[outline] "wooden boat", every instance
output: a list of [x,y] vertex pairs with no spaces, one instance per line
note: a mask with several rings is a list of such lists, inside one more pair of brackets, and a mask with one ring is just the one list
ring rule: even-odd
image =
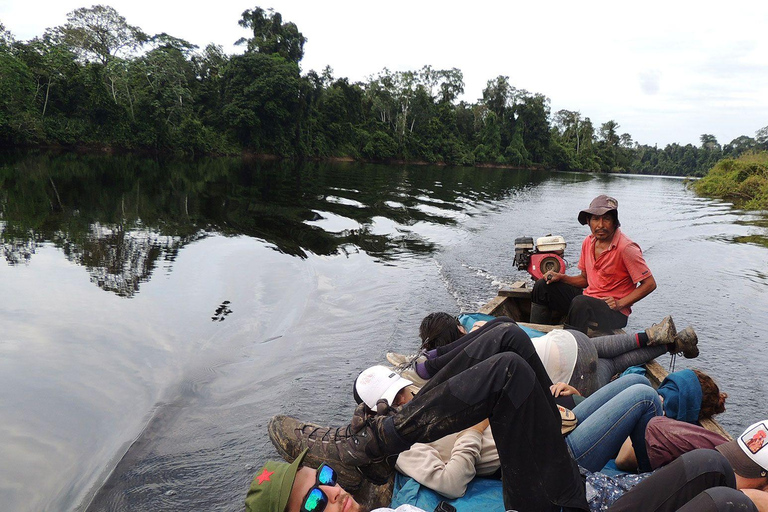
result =
[[[498,295],[481,308],[478,312],[494,316],[508,316],[520,324],[544,332],[548,332],[561,326],[534,324],[529,322],[531,309],[531,296],[532,288],[524,281],[520,281],[508,286],[504,286],[499,290]],[[352,492],[356,500],[372,509],[389,506],[391,500],[393,483],[377,486],[363,479],[360,486]],[[644,365],[647,371],[646,375],[655,387],[659,386],[668,373],[657,361],[652,361]],[[702,426],[727,438],[732,439],[729,433],[722,428],[714,419],[701,421]]]
[[[562,325],[558,326],[534,324],[530,323],[531,299],[532,288],[524,281],[518,281],[509,286],[504,286],[499,290],[498,295],[481,308],[479,312],[494,316],[508,316],[522,325],[544,332],[548,332],[556,328],[562,328]],[[658,387],[669,373],[656,361],[652,361],[644,365],[647,371],[646,375],[654,387]],[[701,422],[702,426],[729,439],[733,437],[713,419],[706,419]]]

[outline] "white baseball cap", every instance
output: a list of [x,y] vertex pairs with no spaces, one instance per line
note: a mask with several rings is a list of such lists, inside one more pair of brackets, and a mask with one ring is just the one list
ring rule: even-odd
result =
[[362,401],[372,410],[376,410],[376,405],[379,399],[383,399],[387,400],[390,406],[393,405],[394,400],[399,391],[407,386],[412,384],[412,382],[403,378],[392,369],[381,365],[377,365],[366,369],[357,378],[355,384],[355,391]]
[[728,459],[736,474],[746,478],[760,478],[768,476],[768,420],[763,420],[752,425],[745,430],[736,440],[715,447]]

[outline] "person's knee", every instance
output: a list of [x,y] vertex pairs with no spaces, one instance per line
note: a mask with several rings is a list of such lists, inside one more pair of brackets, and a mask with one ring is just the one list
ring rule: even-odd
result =
[[501,352],[503,353],[496,354],[486,359],[494,366],[497,366],[512,369],[520,365],[529,366],[520,355],[513,352]]
[[592,303],[593,298],[585,295],[578,295],[572,299],[570,305],[569,313],[578,312],[584,312],[592,307],[591,301]]
[[626,380],[628,386],[638,385],[638,384],[647,386],[651,387],[650,381],[644,375],[631,373],[619,377]]
[[473,403],[489,392],[494,393],[505,389],[518,397],[526,395],[534,385],[536,378],[534,371],[520,355],[512,352],[503,352],[489,357],[452,378],[451,390],[454,397],[469,403]]
[[719,451],[711,449],[697,449],[690,452],[683,454],[680,458],[686,467],[686,472],[690,476],[710,474],[722,482],[721,485],[735,488],[736,482],[734,473],[732,467],[728,461]]
[[[729,511],[743,511],[745,512],[758,510],[750,498],[740,491],[729,487],[720,486],[709,489],[703,492],[709,499],[704,499],[698,504],[702,507],[697,510],[715,510],[719,512]],[[712,503],[705,503],[710,500]]]
[[546,305],[548,301],[547,296],[547,284],[546,279],[542,278],[537,280],[534,284],[532,291],[531,298],[532,302],[537,304]]
[[642,383],[638,383],[627,388],[627,392],[631,394],[632,398],[637,404],[642,402],[648,404],[648,409],[655,411],[657,416],[662,414],[663,412],[661,400],[656,390],[649,385]]
[[520,354],[526,359],[534,349],[532,341],[528,335],[520,326],[515,323],[503,324],[501,339],[501,344],[504,349],[512,349]]
[[535,380],[535,374],[533,370],[523,357],[516,353],[512,352],[502,352],[486,359],[488,366],[486,370],[490,377],[494,377],[501,380],[508,380],[513,377],[525,380]]

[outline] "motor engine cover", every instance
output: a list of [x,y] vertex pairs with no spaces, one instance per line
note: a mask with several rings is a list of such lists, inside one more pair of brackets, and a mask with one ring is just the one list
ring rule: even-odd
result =
[[560,273],[565,271],[566,263],[560,255],[551,252],[547,253],[535,253],[530,255],[530,261],[528,267],[528,271],[534,279],[539,279],[543,277],[546,272],[552,271]]

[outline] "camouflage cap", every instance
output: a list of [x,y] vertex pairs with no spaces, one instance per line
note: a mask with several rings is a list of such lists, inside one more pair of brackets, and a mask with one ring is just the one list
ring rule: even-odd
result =
[[245,500],[246,510],[250,512],[284,512],[288,502],[296,474],[307,452],[306,448],[292,463],[268,461],[252,482]]

